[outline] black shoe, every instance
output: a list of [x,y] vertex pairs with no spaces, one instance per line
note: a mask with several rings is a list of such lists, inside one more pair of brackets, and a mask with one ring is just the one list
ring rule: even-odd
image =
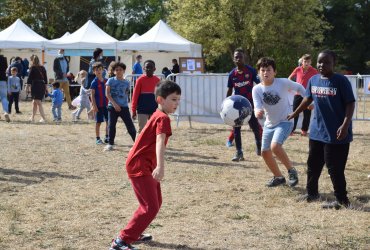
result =
[[16,111],[17,114],[22,114],[22,112],[20,111]]
[[259,141],[256,145],[256,154],[257,156],[261,156],[261,144]]
[[277,177],[274,176],[271,180],[266,183],[266,186],[269,187],[274,187],[285,184],[286,182],[285,178],[283,176]]
[[290,187],[293,187],[297,185],[298,183],[298,174],[296,169],[294,168],[293,168],[289,170],[288,169],[289,179],[288,183]]
[[297,202],[303,202],[305,201],[309,203],[312,202],[320,200],[320,198],[321,198],[319,194],[314,195],[306,194],[304,195],[303,195],[297,199]]
[[117,238],[112,240],[111,247],[110,246],[109,250],[136,250],[138,249],[120,239],[118,236]]
[[238,162],[239,161],[244,161],[243,152],[237,152],[233,158],[232,157],[232,161]]
[[338,210],[343,207],[347,209],[353,209],[353,207],[351,203],[347,200],[348,201],[341,202],[336,200],[336,201],[331,202],[327,202],[322,205],[322,208],[325,209],[334,209]]
[[109,143],[109,139],[110,138],[106,137],[105,136],[104,143]]

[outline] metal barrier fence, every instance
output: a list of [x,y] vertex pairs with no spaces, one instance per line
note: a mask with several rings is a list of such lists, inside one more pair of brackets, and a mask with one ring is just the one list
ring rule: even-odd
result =
[[[197,75],[187,74],[172,74],[167,77],[167,79],[175,80],[181,87],[182,91],[181,101],[176,114],[178,123],[181,117],[187,117],[191,126],[191,120],[196,120],[201,122],[216,123],[220,122],[219,110],[222,102],[226,96],[227,86],[226,88],[228,74],[201,74]],[[366,90],[370,82],[370,75],[347,75],[352,87],[356,100],[356,106],[353,120],[370,120],[370,91]]]

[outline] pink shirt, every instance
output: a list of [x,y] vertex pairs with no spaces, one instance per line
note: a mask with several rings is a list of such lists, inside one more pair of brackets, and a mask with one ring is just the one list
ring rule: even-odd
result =
[[310,65],[306,71],[304,71],[302,66],[296,67],[289,77],[290,78],[295,77],[297,82],[303,85],[304,88],[306,89],[309,79],[313,76],[319,73],[318,72],[315,68],[314,68],[311,66]]

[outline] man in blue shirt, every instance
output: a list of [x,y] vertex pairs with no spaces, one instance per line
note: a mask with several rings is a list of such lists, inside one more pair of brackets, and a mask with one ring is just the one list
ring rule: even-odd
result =
[[136,62],[133,66],[133,70],[132,74],[141,74],[139,75],[143,74],[143,70],[141,64],[140,65],[142,58],[142,56],[141,55],[137,55],[136,58]]

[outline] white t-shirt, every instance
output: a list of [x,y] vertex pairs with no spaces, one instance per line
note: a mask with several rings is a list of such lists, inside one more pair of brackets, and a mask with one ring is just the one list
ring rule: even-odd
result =
[[266,117],[265,126],[271,128],[284,121],[288,122],[287,117],[292,111],[292,107],[289,98],[292,92],[297,92],[304,97],[305,90],[303,86],[286,78],[275,78],[273,83],[269,86],[266,86],[262,83],[257,85],[253,88],[252,93],[254,105],[255,110],[264,110],[265,115]]

